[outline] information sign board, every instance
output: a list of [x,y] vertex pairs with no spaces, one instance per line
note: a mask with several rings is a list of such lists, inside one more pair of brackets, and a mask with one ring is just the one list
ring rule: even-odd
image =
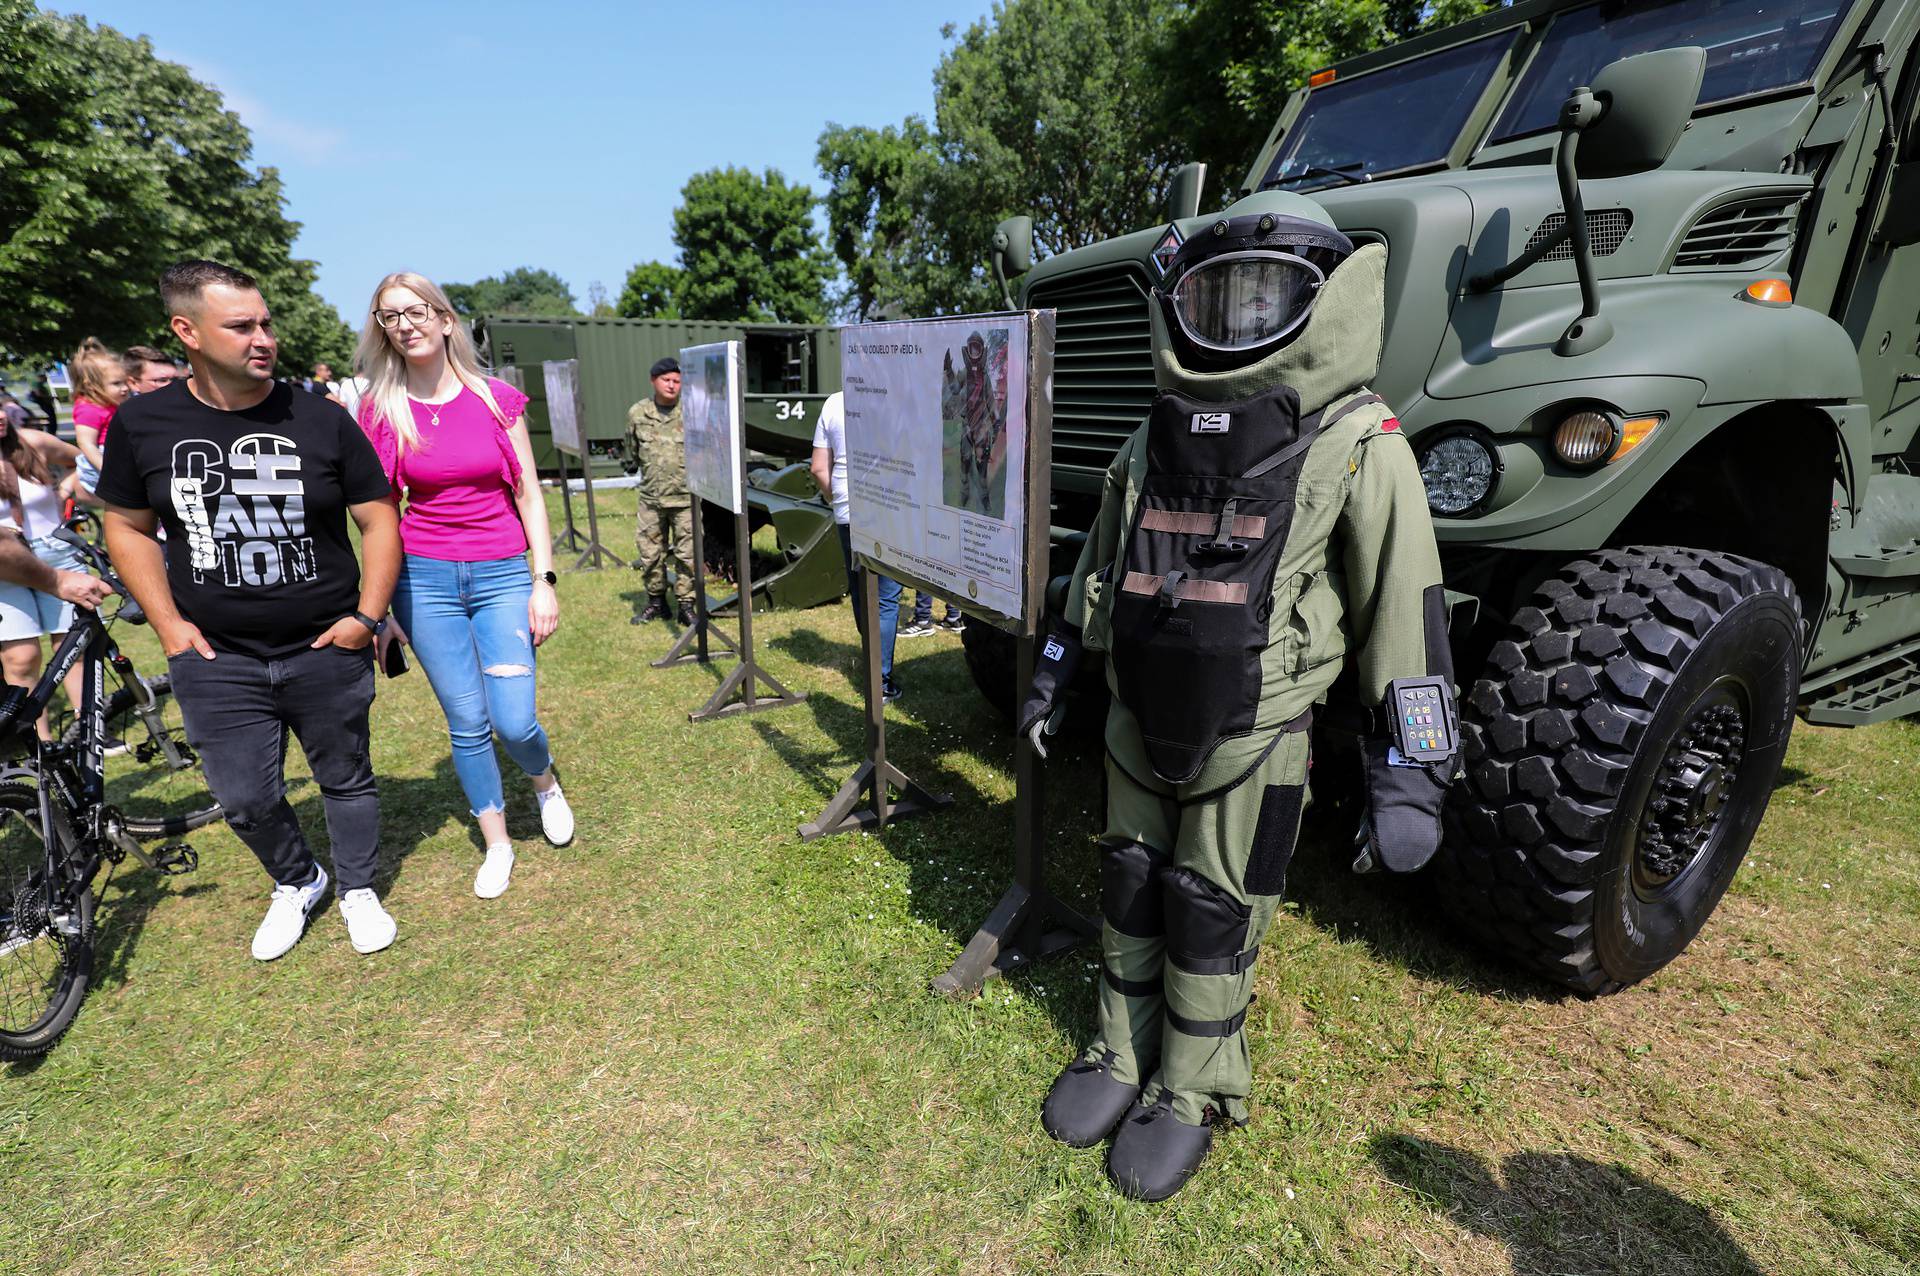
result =
[[1052,326],[1036,327],[1033,315],[1024,312],[865,324],[841,330],[847,471],[852,547],[897,576],[927,585],[971,610],[1017,624],[1028,623],[1030,494],[1046,499],[1049,485],[1034,480],[1029,448],[1036,416],[1047,416],[1050,387],[1034,377],[1036,333],[1050,342]]
[[553,445],[558,449],[574,456],[582,456],[580,425],[578,359],[544,361],[543,367],[548,413]]
[[682,378],[681,398],[688,486],[691,494],[711,501],[738,515],[743,509],[742,478],[743,474],[744,356],[742,341],[728,341],[684,348],[679,355]]

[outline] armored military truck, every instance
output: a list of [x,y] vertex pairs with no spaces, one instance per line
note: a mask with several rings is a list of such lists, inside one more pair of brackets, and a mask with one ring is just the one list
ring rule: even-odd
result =
[[[1670,3],[1531,1],[1322,70],[1293,95],[1234,197],[1272,187],[1312,194],[1350,237],[1389,248],[1387,352],[1374,388],[1393,405],[1420,458],[1449,587],[1467,766],[1434,875],[1437,894],[1461,926],[1523,964],[1590,995],[1642,980],[1681,952],[1721,898],[1764,813],[1795,714],[1817,724],[1862,725],[1920,710],[1920,125],[1916,0],[1676,0]],[[1015,217],[995,233],[994,268],[1018,279],[1020,304],[1058,310],[1053,476],[1060,528],[1088,526],[1108,458],[1140,421],[1153,393],[1147,294],[1175,243],[1210,227],[1187,180],[1169,222],[1032,264],[1031,222]]]

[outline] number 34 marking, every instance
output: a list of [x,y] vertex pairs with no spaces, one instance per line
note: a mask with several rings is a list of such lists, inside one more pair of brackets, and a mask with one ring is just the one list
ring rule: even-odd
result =
[[777,405],[776,420],[803,420],[806,413],[806,403],[802,401],[779,401]]

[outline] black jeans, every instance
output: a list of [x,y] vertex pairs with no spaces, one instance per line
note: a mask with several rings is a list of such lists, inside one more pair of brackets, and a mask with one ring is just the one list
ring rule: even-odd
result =
[[286,797],[284,770],[289,730],[298,738],[322,795],[338,891],[372,887],[378,859],[379,806],[369,747],[369,711],[374,695],[373,652],[329,646],[270,660],[224,651],[209,662],[191,649],[169,659],[173,691],[179,703],[188,741],[200,756],[210,790],[225,810],[227,821],[279,885],[302,885],[312,879],[317,863]]

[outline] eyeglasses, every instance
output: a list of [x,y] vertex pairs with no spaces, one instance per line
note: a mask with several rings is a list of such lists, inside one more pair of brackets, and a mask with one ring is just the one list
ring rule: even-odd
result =
[[403,316],[416,327],[422,327],[432,318],[435,307],[424,303],[411,305],[399,310],[373,310],[373,317],[378,325],[384,329],[393,329]]

